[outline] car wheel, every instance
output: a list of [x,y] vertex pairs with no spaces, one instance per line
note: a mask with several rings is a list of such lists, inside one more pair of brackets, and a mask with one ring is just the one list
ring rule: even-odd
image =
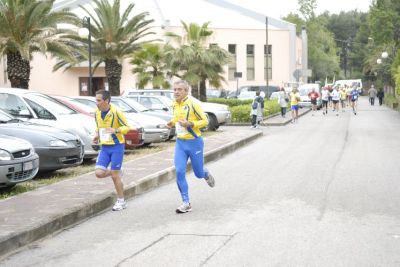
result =
[[209,123],[208,126],[207,130],[214,131],[218,129],[219,128],[219,124],[215,115],[213,114],[208,114]]

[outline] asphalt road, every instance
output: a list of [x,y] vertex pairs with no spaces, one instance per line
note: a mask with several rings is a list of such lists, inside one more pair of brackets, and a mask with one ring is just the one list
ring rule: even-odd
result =
[[400,146],[400,114],[380,106],[368,107],[366,98],[361,98],[357,116],[347,111],[336,116],[330,112],[325,117],[320,111],[314,116],[310,113],[299,119],[298,124],[290,124],[284,127],[263,127],[264,137],[208,166],[216,178],[216,188],[210,189],[203,180],[197,180],[192,174],[188,175],[193,212],[181,215],[174,214],[174,210],[180,204],[177,186],[172,183],[138,197],[128,202],[128,209],[122,212],[107,212],[49,238],[33,244],[1,262],[0,266],[241,266],[400,266],[400,164],[398,155]]

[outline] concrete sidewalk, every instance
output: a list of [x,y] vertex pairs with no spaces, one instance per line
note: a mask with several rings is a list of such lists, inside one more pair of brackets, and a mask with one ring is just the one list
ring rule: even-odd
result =
[[[285,117],[284,118],[279,114],[281,113],[274,114],[267,117],[261,123],[261,125],[266,126],[284,126],[291,122],[291,112],[292,111],[288,110]],[[299,117],[300,117],[306,114],[312,110],[309,108],[300,108],[298,113]],[[249,126],[252,124],[249,122],[247,123],[229,123],[228,126]]]
[[[291,112],[292,111],[288,110],[285,117],[281,117],[280,113],[274,116],[268,118],[262,122],[262,125],[269,126],[284,126],[289,123],[291,122]],[[298,116],[300,117],[306,114],[312,110],[309,108],[300,108],[298,112]]]
[[[0,201],[0,258],[16,250],[21,247],[85,220],[102,212],[110,210],[115,200],[114,188],[111,179],[96,179],[93,172],[47,186]],[[175,170],[173,166],[173,147],[165,150],[139,159],[124,163],[124,175],[125,193],[127,199],[134,197],[175,179]],[[248,127],[224,127],[219,133],[205,138],[205,162],[218,159],[226,154],[234,151],[259,137],[263,134],[260,130],[253,130]]]

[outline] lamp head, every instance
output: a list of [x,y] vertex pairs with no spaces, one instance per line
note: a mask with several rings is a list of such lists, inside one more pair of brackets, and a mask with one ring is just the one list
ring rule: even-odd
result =
[[80,28],[78,31],[79,36],[82,38],[87,38],[89,35],[89,30],[86,28]]

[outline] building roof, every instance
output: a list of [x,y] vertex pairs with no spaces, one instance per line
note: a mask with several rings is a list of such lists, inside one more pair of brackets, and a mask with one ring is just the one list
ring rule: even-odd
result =
[[[154,19],[154,26],[181,26],[181,20],[188,23],[192,22],[202,24],[206,22],[210,22],[209,28],[254,29],[265,29],[266,12],[260,11],[255,11],[256,7],[252,7],[252,1],[224,0],[170,0],[166,1],[160,0],[138,0],[133,2],[135,5],[133,12],[135,14],[147,11],[150,18]],[[64,8],[69,8],[76,11],[80,15],[84,16],[84,12],[79,10],[79,4],[89,8],[93,0],[56,0],[54,6],[54,10],[58,10]],[[276,18],[268,17],[269,29],[287,29],[293,24]],[[132,1],[121,1],[122,10]]]

